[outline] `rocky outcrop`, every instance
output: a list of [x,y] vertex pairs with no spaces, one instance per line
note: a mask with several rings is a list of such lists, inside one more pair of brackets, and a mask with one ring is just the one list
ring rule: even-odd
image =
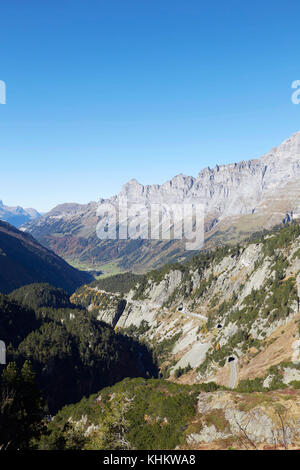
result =
[[143,292],[143,295],[141,299],[136,299],[134,290],[130,291],[126,298],[127,305],[118,323],[118,326],[125,327],[132,325],[139,326],[143,320],[151,324],[153,323],[158,312],[180,284],[182,280],[182,271],[174,270],[168,274],[158,283],[152,282],[149,280],[148,284]]
[[[188,444],[203,443],[209,443],[232,438],[236,446],[251,449],[259,448],[263,444],[278,448],[286,448],[300,439],[300,407],[299,394],[287,395],[282,392],[274,393],[273,396],[266,394],[247,394],[243,395],[221,391],[212,393],[201,393],[198,402],[198,411],[201,431],[187,435]],[[210,423],[211,419],[215,420],[218,426]],[[289,403],[287,406],[287,398],[289,398]]]

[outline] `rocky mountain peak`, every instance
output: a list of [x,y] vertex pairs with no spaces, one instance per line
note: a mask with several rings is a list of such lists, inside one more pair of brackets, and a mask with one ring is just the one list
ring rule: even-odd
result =
[[271,158],[278,160],[296,159],[300,157],[300,131],[294,134],[279,145],[280,146],[272,148],[267,154],[262,157],[262,161],[266,159]]

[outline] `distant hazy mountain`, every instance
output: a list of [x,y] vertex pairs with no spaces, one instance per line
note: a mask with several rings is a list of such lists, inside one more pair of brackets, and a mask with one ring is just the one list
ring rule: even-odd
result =
[[[133,179],[124,185],[119,195],[111,198],[107,201],[115,205],[122,199],[149,206],[152,203],[180,203],[192,200],[205,204],[205,228],[206,246],[241,239],[254,232],[296,217],[300,211],[300,131],[261,158],[225,165],[218,165],[214,168],[205,168],[196,177],[180,175],[161,185],[142,185]],[[184,244],[179,241],[116,240],[100,241],[96,235],[96,226],[100,219],[96,215],[97,204],[93,202],[86,205],[72,204],[64,204],[57,207],[42,217],[27,224],[26,229],[42,243],[69,261],[73,261],[93,267],[115,260],[122,268],[139,270],[158,266],[174,259],[192,254],[184,251]]]
[[25,223],[29,221],[34,220],[40,217],[40,214],[36,210],[31,208],[27,209],[23,209],[22,207],[18,206],[14,207],[10,207],[3,204],[2,200],[0,200],[0,219],[9,223],[17,227],[19,227]]
[[84,272],[79,271],[69,265],[61,258],[41,245],[30,235],[22,232],[5,222],[0,221],[0,293],[7,293],[21,286],[32,283],[41,282],[47,282],[56,287],[61,287],[70,293],[83,284],[92,280],[92,276]]

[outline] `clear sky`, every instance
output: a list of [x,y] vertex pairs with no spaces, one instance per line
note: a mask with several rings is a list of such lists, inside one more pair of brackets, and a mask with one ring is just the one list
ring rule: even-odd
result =
[[300,78],[299,46],[300,42],[300,0],[226,0],[204,1],[196,0],[7,0],[0,3],[0,79],[7,83],[7,105],[0,105],[0,198],[8,205],[20,205],[45,211],[62,202],[86,202],[116,194],[125,182],[134,177],[144,184],[161,183],[180,173],[196,176],[203,167],[257,157],[300,129],[300,107],[291,103],[291,83]]

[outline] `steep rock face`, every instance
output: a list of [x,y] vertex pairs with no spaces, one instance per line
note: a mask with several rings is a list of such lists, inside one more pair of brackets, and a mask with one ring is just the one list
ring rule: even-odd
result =
[[155,320],[157,313],[172,294],[176,288],[180,285],[182,278],[182,272],[174,270],[167,275],[165,277],[160,283],[156,284],[149,281],[143,293],[142,300],[135,298],[135,292],[131,290],[126,298],[127,304],[125,309],[117,324],[118,327],[127,327],[131,325],[138,327],[140,326],[142,321],[145,321],[151,324]]
[[114,327],[115,327],[126,307],[126,300],[118,293],[113,294],[104,291],[96,287],[90,286],[83,286],[74,293],[73,294],[70,299],[72,303],[87,308],[88,311],[96,316],[97,320],[107,323]]
[[[193,370],[189,379],[194,382],[214,380],[223,385],[228,385],[232,373],[228,361],[233,356],[238,363],[238,376],[240,380],[258,377],[267,379],[269,366],[279,366],[278,373],[282,380],[285,366],[281,371],[280,363],[292,362],[291,369],[298,369],[300,353],[299,345],[300,321],[299,301],[300,251],[300,226],[295,223],[287,227],[238,246],[220,248],[210,253],[202,253],[184,265],[170,266],[146,275],[124,296],[126,305],[117,322],[108,307],[101,304],[93,306],[106,321],[125,331],[134,332],[162,352],[167,347],[168,353],[161,359],[161,367],[167,369],[171,375],[177,370],[190,366]],[[82,295],[85,299],[88,286],[82,289]]]
[[[281,207],[281,217],[285,215],[285,211],[289,212],[298,211],[300,199],[300,131],[259,159],[255,159],[227,165],[218,165],[214,168],[206,168],[200,172],[196,178],[188,176],[179,175],[162,185],[143,186],[133,179],[123,187],[118,199],[125,197],[130,201],[142,203],[179,203],[191,201],[202,202],[205,207],[206,215],[215,214],[220,219],[230,216],[259,213],[267,213],[269,200]],[[278,190],[282,191],[283,198],[278,194]],[[293,190],[289,186],[292,182]],[[295,187],[299,188],[295,194]]]
[[[233,239],[240,239],[254,232],[297,217],[300,211],[300,131],[278,146],[260,158],[227,165],[218,165],[214,168],[206,168],[199,173],[197,177],[178,175],[171,180],[161,185],[142,185],[134,179],[125,184],[119,194],[107,200],[100,200],[99,204],[109,203],[115,205],[127,201],[131,204],[142,204],[148,207],[152,204],[163,204],[202,203],[205,209],[205,237],[207,246]],[[86,205],[72,204],[62,204],[41,218],[26,225],[25,229],[47,246],[66,259],[95,268],[114,259],[122,268],[146,270],[150,267],[157,267],[175,259],[190,255],[185,250],[185,244],[178,240],[98,240],[96,233],[96,226],[100,219],[96,215],[97,204],[93,202]]]

